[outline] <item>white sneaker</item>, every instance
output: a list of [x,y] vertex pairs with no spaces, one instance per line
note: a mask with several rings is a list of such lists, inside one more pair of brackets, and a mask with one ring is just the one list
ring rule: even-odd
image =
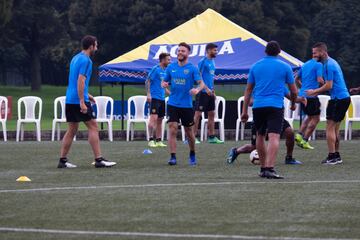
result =
[[111,167],[117,164],[116,162],[109,161],[103,158],[100,159],[102,160],[99,160],[95,161],[95,168],[98,168]]
[[61,168],[76,168],[77,166],[67,161],[66,162],[62,161],[59,161],[58,166],[56,167]]

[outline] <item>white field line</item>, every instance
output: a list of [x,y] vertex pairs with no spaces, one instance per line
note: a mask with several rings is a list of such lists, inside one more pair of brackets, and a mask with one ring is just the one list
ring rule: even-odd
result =
[[357,239],[352,239],[348,238],[344,239],[336,238],[313,238],[291,237],[277,237],[255,236],[234,235],[212,234],[190,234],[172,233],[138,232],[125,232],[103,231],[94,231],[72,230],[43,229],[31,228],[20,228],[0,227],[0,232],[13,232],[32,233],[55,234],[81,235],[86,235],[109,236],[121,236],[144,237],[172,238],[176,238],[211,239],[231,239],[254,240],[261,240],[265,239],[270,240],[359,240]]
[[235,185],[268,184],[275,185],[298,184],[333,184],[340,183],[338,184],[355,183],[360,183],[360,180],[328,180],[320,181],[322,180],[316,181],[274,181],[270,180],[268,181],[263,181],[259,182],[255,181],[223,182],[210,182],[188,183],[176,183],[144,184],[126,185],[90,186],[81,186],[59,187],[40,188],[20,189],[6,189],[0,190],[0,193],[6,193],[29,192],[56,191],[78,190],[99,189],[103,189],[110,188],[108,189],[120,188],[118,189],[124,188],[128,189],[135,188],[145,188],[178,187],[217,186]]

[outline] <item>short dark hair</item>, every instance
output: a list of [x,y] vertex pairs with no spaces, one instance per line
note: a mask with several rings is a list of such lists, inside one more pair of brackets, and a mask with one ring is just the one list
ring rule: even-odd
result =
[[206,46],[206,51],[213,49],[218,47],[216,44],[212,43],[208,43]]
[[159,55],[159,61],[161,61],[167,57],[171,55],[168,53],[164,53],[166,52],[162,53]]
[[96,41],[97,41],[97,38],[95,36],[89,35],[87,35],[83,37],[81,41],[82,48],[83,50],[87,50],[90,46],[94,46]]
[[182,46],[188,49],[190,53],[191,49],[191,46],[188,44],[184,42],[180,42],[182,43],[179,43],[178,47]]
[[271,41],[266,45],[265,52],[266,54],[270,56],[277,56],[281,51],[280,44],[276,41]]
[[322,42],[318,42],[314,44],[312,48],[319,48],[324,51],[327,52],[327,47],[326,43]]

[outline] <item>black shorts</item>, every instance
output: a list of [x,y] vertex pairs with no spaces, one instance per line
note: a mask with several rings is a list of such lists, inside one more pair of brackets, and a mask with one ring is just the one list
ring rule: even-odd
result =
[[194,112],[193,108],[181,108],[169,105],[167,107],[168,115],[169,119],[168,122],[175,122],[179,123],[181,119],[181,124],[185,127],[190,127],[194,125]]
[[69,122],[86,122],[96,118],[95,112],[94,112],[90,102],[86,102],[85,104],[87,107],[87,113],[82,113],[80,108],[80,104],[66,104],[65,109],[66,117],[66,121]]
[[351,101],[350,96],[349,98],[339,99],[330,99],[326,110],[326,119],[328,120],[332,120],[335,122],[341,122],[344,118],[349,107]]
[[[251,136],[251,145],[256,146],[256,128],[254,123],[252,123]],[[282,126],[281,135],[283,135],[286,129],[290,127],[291,127],[288,121],[284,119],[283,122]]]
[[309,116],[313,116],[320,115],[321,110],[320,109],[321,104],[318,97],[314,98],[307,98],[307,103],[306,107],[302,102],[301,104],[301,108],[305,114]]
[[150,105],[150,114],[154,114],[158,115],[158,118],[163,118],[165,115],[165,102],[164,100],[154,99],[152,97]]
[[214,111],[215,109],[215,96],[209,96],[207,93],[201,92],[200,93],[196,95],[195,107],[195,111],[199,111],[203,112]]
[[264,136],[268,133],[275,133],[280,134],[283,126],[284,116],[284,112],[283,108],[267,107],[263,107],[261,108],[253,108],[253,117],[256,130],[259,135],[263,135]]

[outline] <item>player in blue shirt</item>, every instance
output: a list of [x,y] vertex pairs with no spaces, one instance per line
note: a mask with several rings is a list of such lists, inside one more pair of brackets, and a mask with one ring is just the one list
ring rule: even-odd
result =
[[[169,119],[168,121],[170,134],[169,139],[169,143],[171,156],[168,162],[169,165],[177,165],[176,156],[176,139],[179,121],[184,126],[190,149],[189,164],[192,165],[196,165],[197,163],[195,155],[195,137],[192,128],[194,124],[194,114],[192,101],[192,96],[197,94],[204,88],[204,84],[201,78],[197,67],[190,63],[188,63],[188,58],[191,48],[187,43],[181,43],[178,45],[177,56],[177,62],[168,65],[162,87],[171,86],[167,109]],[[198,84],[198,88],[194,88],[194,84]]]
[[339,131],[341,122],[344,118],[350,104],[350,95],[347,88],[341,68],[335,60],[328,56],[327,45],[320,41],[313,46],[313,57],[322,62],[323,64],[323,72],[325,83],[322,87],[314,89],[310,89],[305,92],[309,96],[315,96],[323,92],[330,91],[330,96],[331,98],[328,104],[326,112],[327,118],[327,124],[326,133],[329,153],[327,157],[320,163],[325,164],[334,165],[342,163],[342,160],[339,152],[340,140]]
[[[290,89],[291,101],[291,109],[295,110],[295,102],[297,95],[297,89],[295,84],[291,67],[276,57],[281,52],[280,45],[275,41],[270,41],[266,46],[265,51],[267,56],[253,65],[250,70],[247,85],[244,96],[244,102],[241,120],[246,123],[248,119],[248,108],[251,95],[253,94],[253,118],[257,134],[256,147],[258,151],[261,164],[260,177],[272,179],[282,179],[283,177],[277,174],[274,168],[279,146],[280,135],[284,118],[283,104],[284,98],[284,87],[286,83]],[[269,141],[268,146],[266,150],[265,137],[268,133]]]
[[97,50],[97,41],[96,37],[88,35],[83,38],[81,42],[82,46],[82,51],[73,57],[70,64],[69,81],[66,93],[66,120],[68,123],[68,128],[63,138],[61,149],[61,154],[58,165],[58,168],[74,168],[77,166],[67,161],[67,155],[68,153],[79,126],[79,122],[84,122],[88,129],[88,134],[89,142],[92,148],[95,158],[95,167],[98,168],[114,166],[117,163],[108,161],[102,157],[99,140],[98,128],[94,113],[90,102],[95,102],[93,96],[88,93],[88,86],[90,81],[92,70],[92,63],[90,56],[94,55]]
[[[216,98],[214,88],[215,64],[214,59],[216,56],[218,51],[217,49],[217,45],[210,43],[206,45],[206,57],[202,58],[198,65],[199,70],[204,83],[205,87],[196,97],[195,107],[194,126],[194,133],[197,137],[199,123],[202,112],[207,112],[208,116],[208,122],[209,136],[208,143],[219,144],[225,143],[215,136],[215,125],[214,121],[215,115],[215,100]],[[195,139],[195,143],[201,143],[196,137]]]
[[[149,73],[148,78],[145,84],[147,91],[147,100],[150,104],[150,116],[148,128],[150,136],[148,147],[167,147],[161,140],[162,129],[162,122],[165,115],[165,91],[169,92],[167,88],[162,88],[161,85],[166,73],[165,70],[171,60],[169,53],[161,53],[159,56],[160,63],[152,68]],[[154,137],[155,132],[156,136]]]
[[304,149],[314,149],[309,143],[308,141],[320,120],[320,107],[321,105],[318,96],[309,96],[306,94],[306,90],[311,89],[318,88],[320,84],[324,84],[322,68],[323,68],[322,64],[315,59],[311,59],[304,64],[299,71],[296,80],[298,86],[301,86],[299,94],[300,97],[306,98],[307,102],[307,105],[301,104],[301,108],[306,115],[307,115],[306,119],[302,123],[299,132],[295,136],[295,140],[298,146]]

